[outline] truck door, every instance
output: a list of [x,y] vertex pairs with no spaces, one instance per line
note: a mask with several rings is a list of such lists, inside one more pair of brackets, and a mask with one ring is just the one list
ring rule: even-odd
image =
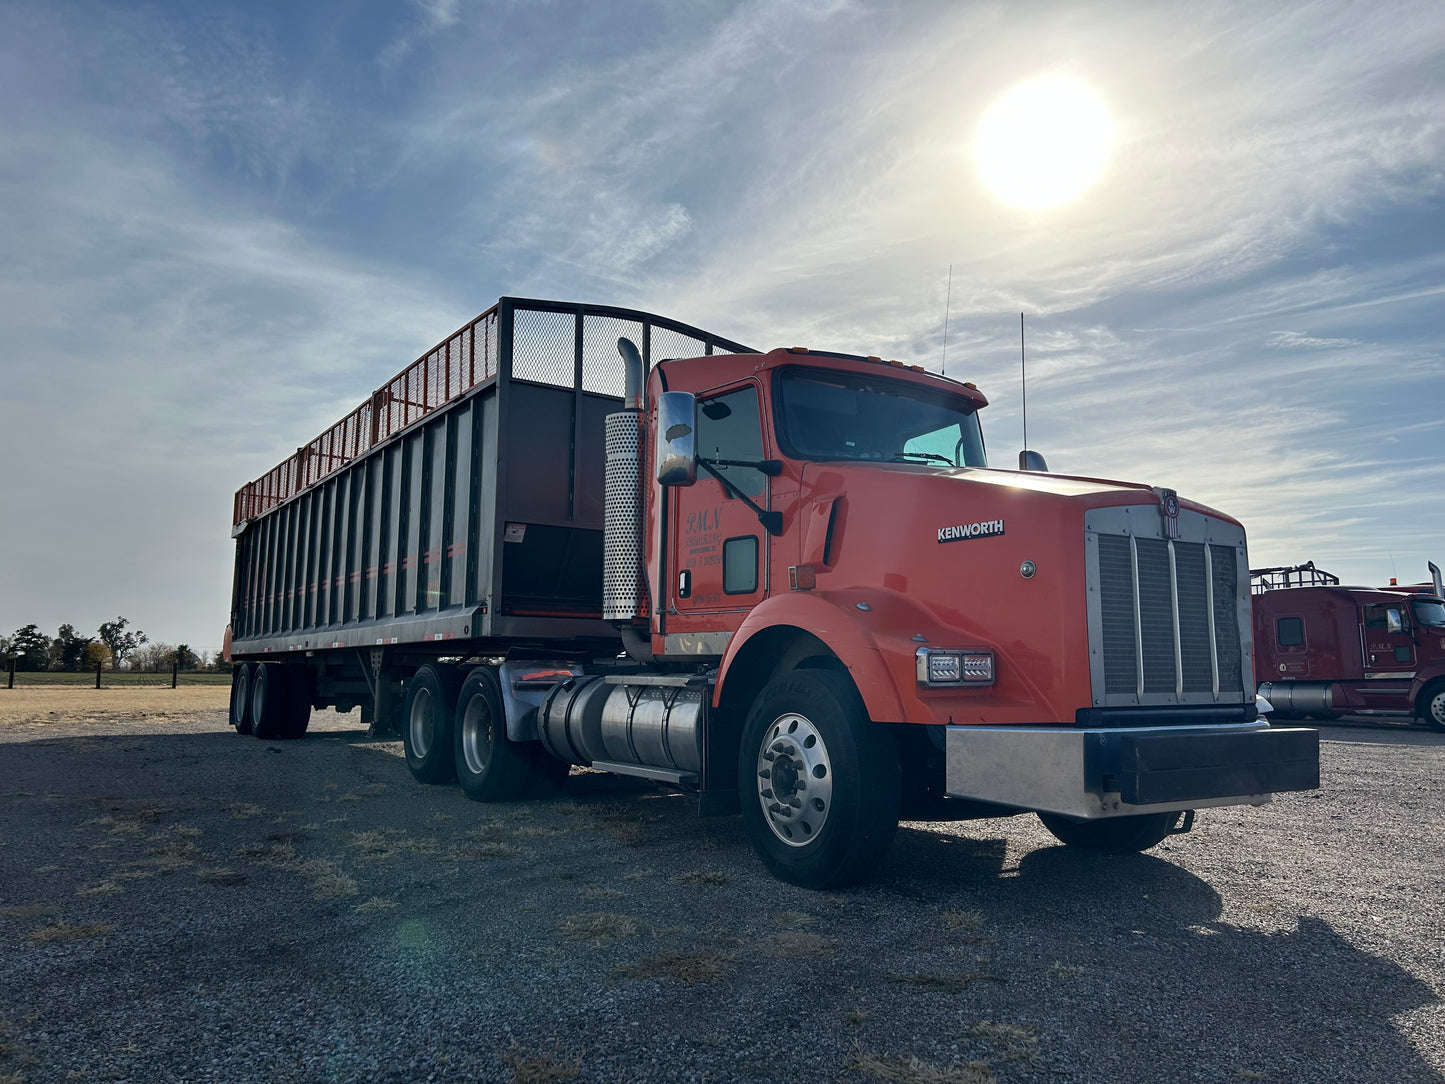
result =
[[[699,466],[695,485],[673,490],[670,536],[668,603],[665,649],[668,654],[721,655],[749,609],[766,597],[769,536],[752,508],[729,492],[707,469]],[[759,461],[765,458],[757,386],[750,382],[739,387],[698,399],[697,419],[697,454],[703,460]],[[768,478],[758,469],[720,465],[714,468],[758,506],[768,508]]]
[[1271,620],[1272,641],[1280,677],[1297,680],[1309,677],[1311,672],[1309,647],[1306,636],[1304,618],[1299,615],[1274,615]]
[[1402,602],[1367,603],[1363,607],[1364,668],[1366,680],[1361,691],[1368,707],[1396,708],[1402,683],[1408,683],[1416,668],[1415,647],[1408,620],[1406,603]]

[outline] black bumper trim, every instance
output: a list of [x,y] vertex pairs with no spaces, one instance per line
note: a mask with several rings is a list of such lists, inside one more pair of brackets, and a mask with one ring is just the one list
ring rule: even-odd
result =
[[1155,733],[1120,735],[1118,777],[1122,800],[1135,805],[1181,802],[1231,796],[1314,789],[1319,786],[1318,731],[1307,728],[1273,728],[1234,734]]
[[1161,706],[1110,708],[1081,708],[1076,710],[1076,726],[1087,729],[1093,729],[1158,726],[1197,726],[1201,725],[1250,723],[1257,720],[1258,714],[1254,702],[1245,704]]

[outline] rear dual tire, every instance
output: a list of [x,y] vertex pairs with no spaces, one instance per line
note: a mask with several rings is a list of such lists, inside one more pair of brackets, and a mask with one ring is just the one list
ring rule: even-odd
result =
[[453,744],[453,715],[460,679],[454,667],[428,664],[418,669],[408,684],[404,711],[403,742],[407,766],[416,780],[426,784],[445,784],[456,778]]
[[454,758],[457,779],[468,798],[481,802],[500,802],[547,796],[559,790],[571,766],[551,756],[536,742],[514,742],[507,735],[504,706],[497,674],[493,669],[479,667],[471,672],[463,683],[456,704],[454,720]]
[[229,708],[231,725],[242,735],[250,735],[252,731],[250,708],[250,692],[251,664],[242,663],[234,666]]
[[[249,717],[249,731],[237,724],[238,731],[251,734],[260,739],[298,739],[304,735],[308,726],[312,705],[310,672],[303,666],[288,666],[278,663],[256,663],[240,667],[250,673],[234,679],[248,687]],[[237,685],[233,683],[233,704]],[[235,719],[235,709],[233,705],[233,723]]]

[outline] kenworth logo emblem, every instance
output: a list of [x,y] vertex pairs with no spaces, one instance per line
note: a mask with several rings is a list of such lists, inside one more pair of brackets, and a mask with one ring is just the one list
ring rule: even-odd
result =
[[938,543],[1001,535],[1005,533],[1003,519],[943,527],[938,529]]

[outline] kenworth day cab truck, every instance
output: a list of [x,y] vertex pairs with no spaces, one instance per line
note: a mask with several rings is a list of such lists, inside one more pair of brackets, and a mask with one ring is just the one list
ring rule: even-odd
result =
[[1438,566],[1430,562],[1432,583],[1376,588],[1341,585],[1338,577],[1309,562],[1303,565],[1251,570],[1258,692],[1272,704],[1274,717],[1332,719],[1344,713],[1418,717],[1435,730],[1445,730],[1445,589]]
[[423,783],[456,780],[474,800],[513,800],[557,787],[573,764],[638,777],[696,794],[701,813],[740,812],[759,857],[781,879],[814,888],[865,877],[885,856],[900,817],[959,818],[1032,812],[1065,844],[1112,852],[1144,849],[1190,827],[1198,808],[1267,801],[1270,793],[1318,786],[1317,731],[1273,728],[1255,714],[1245,531],[1231,518],[1146,486],[988,467],[977,413],[988,401],[974,386],[883,359],[784,348],[765,353],[662,317],[616,308],[504,298],[373,394],[344,420],[236,495],[232,722],[261,738],[301,736],[313,707],[359,708],[376,731],[401,730],[409,770]]

